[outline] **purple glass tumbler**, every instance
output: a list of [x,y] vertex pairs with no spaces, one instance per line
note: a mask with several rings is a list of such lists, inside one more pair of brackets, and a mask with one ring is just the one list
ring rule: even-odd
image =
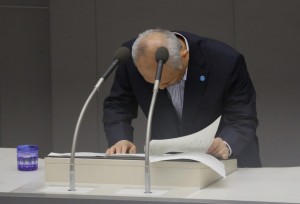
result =
[[17,146],[17,162],[18,170],[23,171],[33,171],[38,169],[38,151],[39,149],[37,145],[21,145]]

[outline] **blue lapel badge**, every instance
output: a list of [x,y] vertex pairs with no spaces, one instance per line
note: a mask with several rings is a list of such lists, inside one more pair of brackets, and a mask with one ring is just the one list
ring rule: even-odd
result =
[[201,82],[202,80],[202,82],[206,80],[206,77],[203,75],[201,75],[199,79]]

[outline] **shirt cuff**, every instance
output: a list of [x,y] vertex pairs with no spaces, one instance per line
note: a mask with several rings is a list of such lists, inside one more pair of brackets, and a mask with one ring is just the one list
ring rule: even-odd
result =
[[227,147],[228,147],[229,151],[229,156],[231,156],[232,152],[232,150],[230,146],[227,142],[223,140]]

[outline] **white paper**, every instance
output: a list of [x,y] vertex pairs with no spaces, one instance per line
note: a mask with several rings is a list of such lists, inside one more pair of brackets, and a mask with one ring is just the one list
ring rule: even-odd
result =
[[[106,158],[113,157],[111,158],[120,157],[120,158],[127,157],[143,157],[146,155],[144,154],[138,154],[140,153],[134,154],[122,154],[106,155],[106,153],[102,153],[86,152],[76,152],[75,155],[75,157],[108,157]],[[60,153],[52,152],[47,155],[50,157],[70,157],[71,153]]]
[[[177,138],[168,139],[162,140],[152,140],[150,143],[150,162],[155,162],[169,160],[173,160],[188,159],[201,162],[209,167],[220,175],[225,178],[226,176],[224,164],[220,161],[214,157],[208,154],[206,154],[209,148],[213,142],[220,122],[221,116],[211,124],[205,128],[193,134]],[[176,154],[166,154],[169,152],[180,152]]]
[[187,159],[197,161],[202,163],[206,165],[216,172],[221,176],[224,178],[226,178],[226,174],[224,164],[220,161],[214,157],[210,155],[205,153],[195,152],[191,152],[187,153],[183,153],[173,154],[168,155],[166,154],[162,156],[150,156],[150,162],[156,162],[170,160],[174,160]]
[[[216,172],[224,178],[226,177],[225,168],[223,163],[214,157],[208,154],[206,154],[208,149],[213,142],[220,122],[221,116],[211,124],[205,128],[193,134],[177,138],[161,140],[152,140],[150,143],[150,162],[156,162],[168,160],[174,160],[187,159],[197,161],[202,163],[206,165]],[[105,157],[110,158],[104,153],[82,152],[76,152],[75,155],[77,157]],[[129,158],[140,157],[145,157],[145,154],[115,154],[110,157],[117,159],[119,156],[120,160],[123,157]],[[57,157],[66,156],[70,157],[70,153],[55,153],[51,152],[48,156]],[[169,152],[180,152],[176,154],[166,154]]]
[[[99,156],[102,157],[107,155],[105,153],[101,153],[87,152],[76,152],[75,155],[75,157],[95,157]],[[52,152],[47,155],[50,157],[70,157],[71,155],[71,153],[58,153]]]
[[212,143],[215,137],[219,124],[221,116],[218,118],[211,124],[205,128],[193,134],[177,138],[168,139],[160,140],[152,140],[150,143],[150,155],[154,155],[157,156],[162,155],[169,152],[195,152],[206,153],[208,149]]
[[120,154],[109,155],[106,157],[121,157],[119,158],[126,157],[145,157],[145,154],[141,153],[134,153],[136,154],[128,153],[123,154],[125,153]]

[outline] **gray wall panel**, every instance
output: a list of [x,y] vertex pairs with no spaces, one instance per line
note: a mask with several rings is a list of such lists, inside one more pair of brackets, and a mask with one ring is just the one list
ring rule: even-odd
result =
[[[62,152],[70,151],[75,127],[81,109],[84,103],[96,82],[97,71],[96,68],[96,52],[95,29],[95,1],[88,1],[70,0],[68,1],[50,1],[50,7],[51,29],[51,39],[52,43],[51,47],[52,77],[52,90],[53,120],[53,151]],[[97,131],[98,123],[96,97],[89,106],[83,121],[79,134],[78,146],[77,151],[97,151]]]
[[[235,47],[244,54],[258,95],[257,105],[260,124],[258,131],[263,162],[264,166],[292,166],[299,165],[300,161],[296,155],[300,155],[299,144],[299,105],[300,97],[298,75],[300,32],[298,24],[300,17],[299,11],[300,2],[296,0],[249,0],[243,1],[225,0],[126,0],[97,1],[93,0],[50,0],[50,27],[49,20],[48,1],[0,1],[0,23],[1,27],[0,38],[0,71],[1,75],[0,96],[0,146],[13,147],[21,143],[39,143],[42,155],[52,151],[65,152],[70,150],[76,121],[83,104],[98,79],[111,62],[113,53],[124,41],[132,38],[145,29],[159,27],[174,30],[185,30],[223,41]],[[79,136],[78,151],[104,151],[107,145],[101,121],[103,100],[108,95],[113,77],[110,77],[90,105],[84,119]],[[142,114],[134,121],[136,140],[141,153],[143,149],[146,124],[146,118]],[[48,50],[51,37],[51,54]]]
[[49,0],[29,0],[23,1],[25,0],[0,0],[0,5],[3,6],[7,6],[22,7],[26,6],[27,7],[47,7],[48,9],[49,4]]
[[299,28],[300,15],[299,11],[300,5],[300,1],[292,0],[285,1],[281,0],[254,0],[250,1],[236,1],[236,43],[237,49],[241,50],[245,55],[247,60],[249,70],[252,76],[258,94],[257,104],[260,123],[258,131],[260,139],[262,160],[265,166],[287,166],[300,165],[300,161],[297,155],[300,155],[299,140],[299,136],[300,128],[299,124],[300,118],[300,92],[299,90],[300,84],[299,80],[300,72],[299,66],[300,62],[300,26]]
[[[112,0],[110,1],[96,1],[97,33],[97,56],[99,73],[102,73],[111,61],[113,52],[124,42],[135,37],[141,32],[149,28],[156,28],[158,27],[173,30],[184,30],[196,33],[200,35],[209,36],[226,42],[233,45],[233,2],[216,0],[212,1],[198,0],[144,0],[143,1],[137,0],[123,1],[125,0]],[[146,119],[140,110],[138,119],[133,122],[135,129],[135,142],[138,146],[138,151],[142,152],[145,141],[146,123]],[[102,104],[104,99],[109,93],[113,77],[112,76],[104,86],[99,98],[99,104],[101,108],[99,111],[99,117],[102,117]],[[99,138],[105,138],[102,124],[99,133]],[[102,144],[99,145],[104,148]]]
[[52,143],[51,138],[52,134],[51,129],[51,110],[50,71],[50,55],[49,50],[50,46],[49,35],[49,14],[47,8],[41,9],[21,7],[17,8],[11,7],[0,7],[0,18],[1,32],[0,36],[1,76],[1,104],[0,108],[1,116],[1,146],[6,147],[14,147],[20,144],[38,144],[40,148],[40,155],[43,156],[51,150]]

